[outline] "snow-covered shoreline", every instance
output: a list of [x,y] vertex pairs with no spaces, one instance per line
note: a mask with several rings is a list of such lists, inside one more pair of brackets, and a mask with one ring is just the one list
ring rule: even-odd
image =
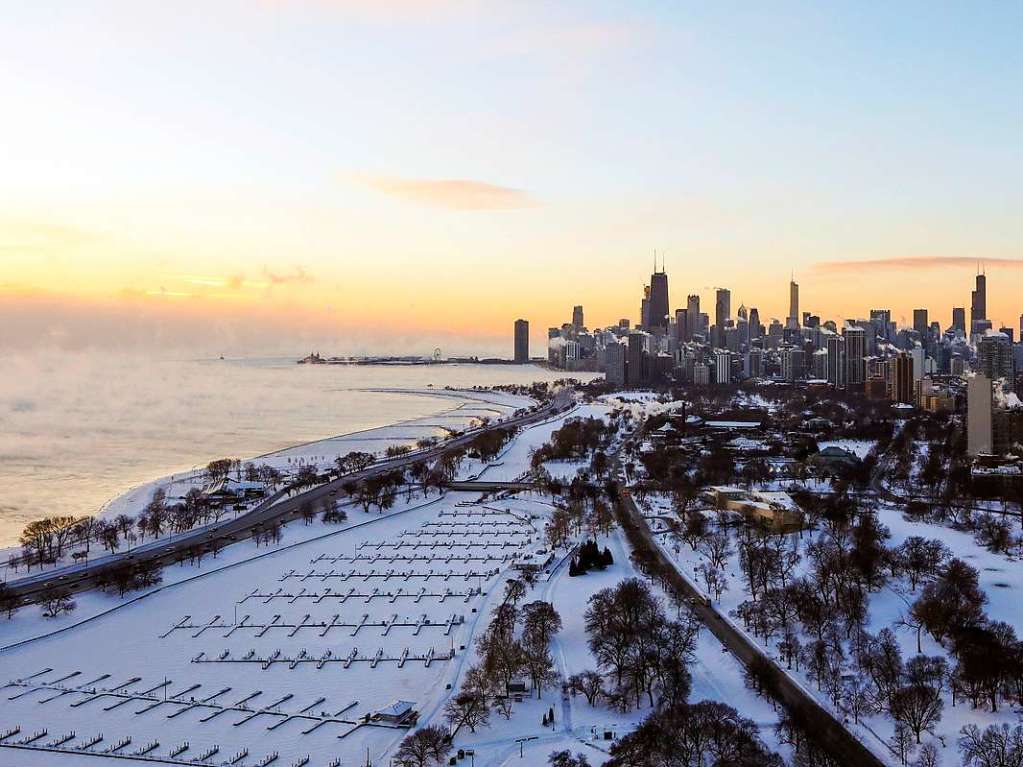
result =
[[[490,390],[417,388],[390,388],[366,389],[375,393],[437,399],[438,409],[428,415],[292,444],[273,451],[241,459],[243,463],[266,463],[283,472],[306,464],[325,465],[348,451],[381,452],[391,445],[414,445],[417,440],[429,437],[440,437],[452,430],[464,428],[474,421],[484,417],[502,417],[517,409],[535,404],[531,398]],[[162,488],[169,497],[182,496],[192,487],[201,487],[204,482],[204,469],[191,467],[178,469],[130,487],[103,504],[93,516],[108,519],[124,514],[134,516],[149,502],[157,488]],[[10,557],[19,555],[20,547],[12,541],[0,549],[0,581],[9,579],[7,562]],[[221,457],[211,454],[210,461]]]

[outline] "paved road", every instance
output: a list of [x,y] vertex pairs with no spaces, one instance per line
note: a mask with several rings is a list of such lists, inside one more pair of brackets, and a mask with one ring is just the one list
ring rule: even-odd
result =
[[8,587],[24,602],[36,601],[42,593],[55,586],[73,593],[93,588],[104,575],[126,562],[151,562],[161,566],[174,564],[181,552],[197,547],[209,549],[214,546],[221,548],[249,537],[256,528],[296,517],[300,514],[299,508],[306,502],[316,503],[327,497],[339,495],[343,483],[362,480],[374,475],[406,467],[420,461],[433,461],[452,449],[463,447],[484,431],[511,427],[522,428],[537,424],[568,408],[574,400],[574,393],[567,389],[559,392],[551,402],[536,411],[470,431],[436,446],[378,462],[363,471],[349,474],[304,492],[292,495],[286,491],[279,491],[249,511],[235,518],[99,558],[86,563],[70,565],[8,581]]
[[810,694],[791,678],[757,645],[725,619],[697,588],[684,577],[657,544],[647,523],[630,492],[623,490],[618,504],[619,520],[633,548],[647,553],[660,573],[674,590],[687,598],[696,614],[715,637],[747,667],[754,663],[768,674],[767,685],[775,697],[782,702],[794,717],[803,722],[804,728],[818,745],[827,751],[842,764],[856,765],[860,767],[883,767],[883,762],[879,759]]

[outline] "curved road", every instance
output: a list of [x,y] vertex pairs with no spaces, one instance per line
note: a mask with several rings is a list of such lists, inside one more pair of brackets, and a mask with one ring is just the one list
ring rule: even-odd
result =
[[293,496],[289,491],[279,491],[249,511],[232,519],[138,546],[126,551],[104,556],[87,563],[75,564],[9,581],[7,587],[24,603],[35,601],[45,592],[56,587],[69,592],[77,592],[93,588],[105,575],[126,562],[148,562],[163,566],[176,563],[180,554],[194,548],[206,550],[215,546],[221,548],[248,537],[254,529],[270,523],[296,517],[300,514],[299,508],[306,502],[314,503],[330,496],[337,496],[344,483],[363,480],[374,475],[406,467],[420,461],[433,461],[450,450],[465,446],[481,433],[498,428],[524,428],[540,422],[568,408],[574,400],[572,389],[563,389],[557,393],[552,401],[535,411],[466,432],[439,445],[381,461],[362,471],[349,474]]

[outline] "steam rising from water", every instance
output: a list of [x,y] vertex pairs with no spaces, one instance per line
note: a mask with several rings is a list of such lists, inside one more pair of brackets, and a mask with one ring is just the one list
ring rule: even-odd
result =
[[373,367],[299,366],[291,359],[199,360],[159,360],[124,354],[39,352],[8,357],[0,384],[0,547],[14,543],[26,520],[50,514],[93,514],[110,498],[141,482],[208,462],[215,457],[251,457],[294,444],[432,414],[453,407],[451,400],[364,391],[373,388],[411,388],[482,385],[552,379],[558,376],[534,367],[490,366]]

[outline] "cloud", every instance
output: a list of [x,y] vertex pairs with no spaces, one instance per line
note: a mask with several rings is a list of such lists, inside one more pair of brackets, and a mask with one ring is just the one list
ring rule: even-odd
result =
[[457,210],[504,210],[536,207],[540,204],[524,190],[468,179],[415,179],[379,176],[361,176],[354,178],[358,183],[403,201],[433,207]]
[[865,269],[876,270],[899,270],[903,271],[924,270],[958,267],[975,269],[979,267],[994,266],[1012,269],[1023,268],[1023,259],[1003,258],[988,258],[982,259],[954,256],[908,256],[861,260],[822,261],[812,265],[815,271],[827,273],[845,273],[861,271]]
[[290,284],[302,284],[314,282],[314,278],[301,266],[297,266],[289,273],[276,273],[264,266],[263,275],[270,284],[274,286]]

